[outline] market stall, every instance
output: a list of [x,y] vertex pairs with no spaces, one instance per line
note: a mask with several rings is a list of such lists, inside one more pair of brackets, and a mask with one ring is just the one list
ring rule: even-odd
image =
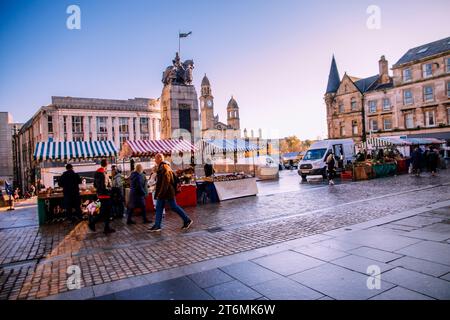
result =
[[[204,139],[199,141],[196,145],[199,153],[201,153],[202,161],[209,159],[213,161],[221,158],[225,159],[233,157],[233,165],[234,173],[217,172],[212,178],[199,178],[198,181],[207,185],[203,187],[212,193],[208,196],[213,201],[217,199],[220,201],[249,196],[255,196],[258,192],[256,181],[256,170],[253,159],[252,163],[244,166],[238,164],[239,154],[243,155],[250,152],[259,150],[258,146],[254,145],[247,140],[237,139],[214,139],[208,140]],[[207,186],[211,184],[214,186]]]
[[409,144],[407,142],[403,141],[390,140],[386,138],[369,138],[356,147],[359,149],[353,168],[353,175],[355,180],[364,180],[394,175],[398,173],[405,173],[404,170],[407,159],[398,151],[397,147],[401,145],[403,146]]
[[[58,162],[62,163],[72,161],[90,160],[116,157],[118,153],[117,149],[112,141],[68,141],[64,142],[37,142],[34,154],[34,160],[39,163],[48,162]],[[39,224],[41,225],[51,221],[56,221],[63,220],[66,216],[63,207],[63,197],[62,188],[57,187],[53,188],[50,187],[46,189],[38,191],[38,212]],[[83,186],[80,192],[82,203],[96,199],[96,193],[95,188]]]
[[[176,195],[177,204],[183,207],[194,206],[197,204],[197,194],[194,173],[190,167],[183,169],[184,165],[189,164],[184,162],[183,157],[184,154],[190,154],[196,151],[196,147],[188,141],[180,139],[172,139],[168,140],[144,140],[126,141],[122,147],[120,154],[120,158],[137,158],[146,157],[153,158],[156,154],[161,153],[167,156],[176,156],[180,159],[182,169],[176,170],[175,171],[181,182],[180,193]],[[150,193],[146,199],[146,207],[147,211],[152,212],[155,210],[152,194]],[[128,199],[129,192],[129,188],[125,188],[125,198]]]

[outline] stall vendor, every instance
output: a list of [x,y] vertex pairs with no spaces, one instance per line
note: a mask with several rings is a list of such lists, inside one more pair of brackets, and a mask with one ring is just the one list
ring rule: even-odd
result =
[[207,159],[205,164],[204,167],[205,176],[207,177],[211,177],[215,172],[215,171],[212,164],[210,159]]

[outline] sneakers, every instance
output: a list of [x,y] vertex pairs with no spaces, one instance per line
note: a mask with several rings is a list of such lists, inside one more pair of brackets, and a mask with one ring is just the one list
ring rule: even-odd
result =
[[128,220],[127,223],[128,225],[132,225],[136,224],[136,222],[132,220]]
[[184,223],[181,229],[184,230],[190,229],[188,228],[191,226],[193,222],[194,221],[190,220],[189,221]]
[[330,180],[329,183],[329,185],[334,185],[334,181],[332,180]]
[[154,225],[155,226],[153,226],[148,230],[151,232],[160,232],[161,230],[161,228]]

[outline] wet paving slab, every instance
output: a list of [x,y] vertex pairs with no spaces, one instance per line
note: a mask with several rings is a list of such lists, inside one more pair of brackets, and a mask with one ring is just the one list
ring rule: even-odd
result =
[[[106,237],[100,232],[90,233],[85,222],[74,225],[66,222],[40,227],[27,224],[36,219],[36,206],[28,205],[11,213],[0,212],[0,262],[0,273],[1,299],[19,299],[41,298],[67,291],[67,266],[78,265],[82,273],[82,287],[92,286],[187,265],[292,241],[307,236],[362,222],[445,200],[450,198],[450,172],[444,172],[437,178],[401,176],[368,181],[343,183],[335,186],[301,184],[295,172],[288,172],[278,183],[289,182],[295,186],[283,185],[280,190],[299,189],[293,191],[274,193],[268,196],[267,191],[270,187],[260,187],[264,191],[257,197],[244,198],[185,209],[195,222],[188,232],[180,232],[181,220],[168,210],[165,218],[163,233],[155,235],[148,232],[148,225],[140,224],[129,226],[122,221],[112,221],[117,233]],[[349,250],[375,244],[360,241],[356,243],[344,242]],[[379,244],[375,249],[382,250],[398,249]],[[406,246],[421,239],[401,240]],[[433,226],[435,221],[431,218],[425,227]],[[443,218],[436,216],[440,223],[444,222]],[[26,225],[20,226],[22,217]],[[28,265],[19,264],[29,261]],[[322,246],[327,244],[325,239]]]

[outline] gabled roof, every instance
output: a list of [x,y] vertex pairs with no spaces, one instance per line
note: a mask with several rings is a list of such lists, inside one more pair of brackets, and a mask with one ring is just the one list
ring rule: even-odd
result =
[[448,37],[443,39],[416,47],[408,50],[393,66],[394,68],[400,65],[405,64],[409,62],[433,56],[445,52],[450,51],[450,37]]
[[339,87],[340,83],[340,78],[335,59],[334,55],[333,55],[329,74],[327,86],[326,93],[335,93]]
[[367,78],[361,79],[355,82],[354,83],[361,93],[363,93],[368,92],[378,79],[380,75],[376,75]]

